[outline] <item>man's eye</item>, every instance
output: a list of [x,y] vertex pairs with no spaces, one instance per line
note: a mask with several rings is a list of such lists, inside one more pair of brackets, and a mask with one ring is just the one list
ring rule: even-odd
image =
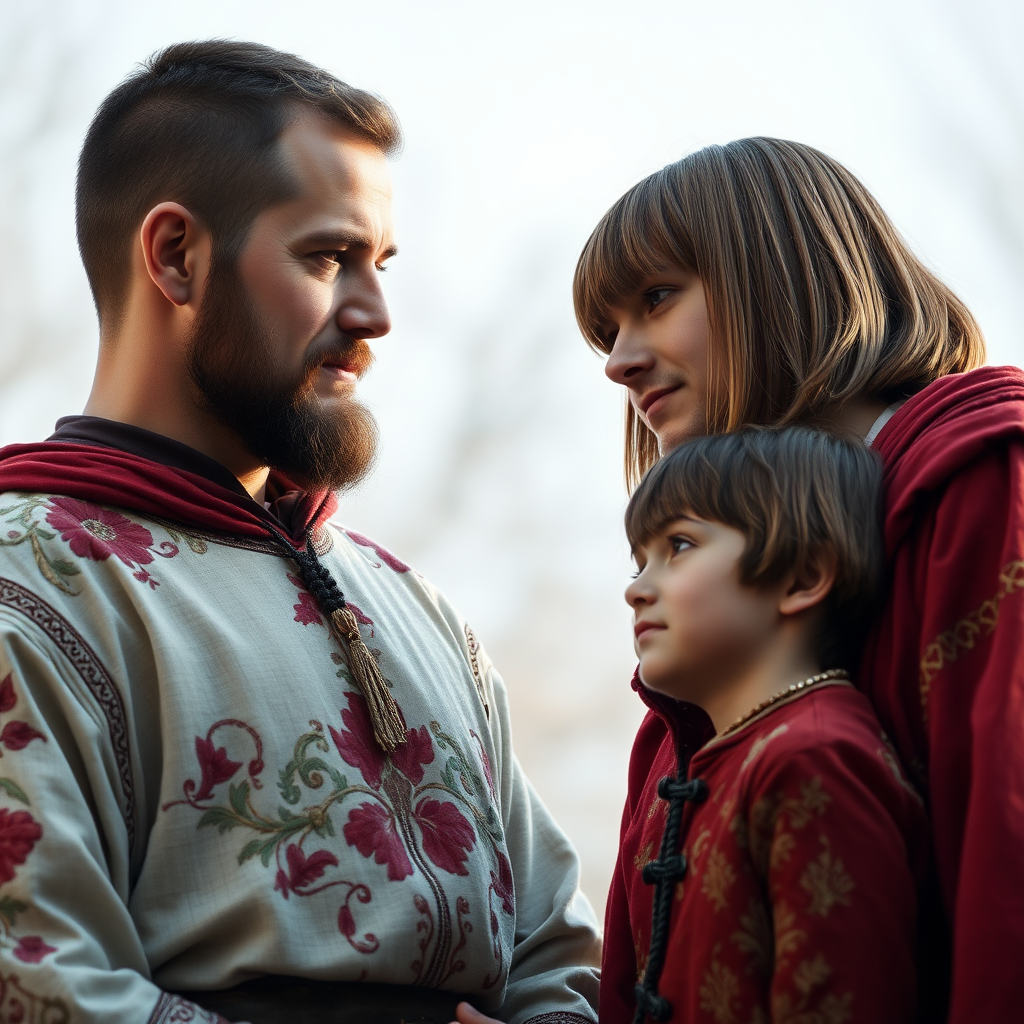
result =
[[345,254],[341,251],[322,251],[313,254],[322,264],[334,267],[338,267],[342,264]]
[[649,310],[656,308],[669,295],[675,290],[673,288],[665,287],[660,287],[651,289],[644,293],[644,300]]
[[673,554],[677,554],[692,547],[694,543],[685,537],[677,535],[669,538],[669,541]]

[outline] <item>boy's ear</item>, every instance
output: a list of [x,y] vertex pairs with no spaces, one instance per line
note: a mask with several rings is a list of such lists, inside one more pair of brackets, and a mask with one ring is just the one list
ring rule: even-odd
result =
[[833,553],[825,551],[817,553],[811,557],[801,571],[791,576],[779,602],[779,612],[784,615],[794,615],[821,604],[833,588],[836,577],[836,560]]

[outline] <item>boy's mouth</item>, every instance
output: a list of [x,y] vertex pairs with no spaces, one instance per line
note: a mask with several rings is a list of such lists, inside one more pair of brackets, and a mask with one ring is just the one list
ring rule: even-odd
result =
[[637,621],[634,626],[634,635],[638,641],[642,635],[652,630],[660,630],[666,627],[655,623],[643,621]]

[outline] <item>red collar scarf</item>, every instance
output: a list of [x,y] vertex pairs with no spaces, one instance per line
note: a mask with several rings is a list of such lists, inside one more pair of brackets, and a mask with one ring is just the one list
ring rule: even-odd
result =
[[271,473],[268,492],[283,495],[294,491],[288,533],[282,531],[278,520],[256,502],[193,472],[169,467],[132,453],[97,445],[48,441],[10,445],[0,450],[0,491],[57,494],[120,508],[192,527],[237,537],[284,540],[302,551],[309,531],[319,526],[335,512],[338,504],[332,491],[299,491],[296,485],[278,473]]

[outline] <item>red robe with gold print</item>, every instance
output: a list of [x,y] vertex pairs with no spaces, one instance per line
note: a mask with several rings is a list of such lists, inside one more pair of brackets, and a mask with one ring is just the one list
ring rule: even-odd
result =
[[653,886],[643,883],[642,868],[657,856],[666,822],[666,801],[657,796],[657,784],[703,743],[689,761],[689,778],[703,778],[710,791],[704,803],[684,805],[680,845],[687,864],[672,906],[668,950],[658,992],[672,1004],[671,1024],[782,1024],[903,1024],[915,1020],[917,885],[927,863],[927,824],[919,796],[907,782],[865,697],[845,682],[822,683],[771,706],[735,732],[709,740],[709,721],[696,707],[650,695],[635,679],[633,684],[653,709],[641,727],[633,751],[620,851],[607,909],[600,1010],[601,1024],[624,1024],[633,1020],[636,984],[643,976],[651,944]]
[[877,630],[869,642],[859,680],[928,803],[942,900],[953,934],[951,1023],[1024,1021],[1024,718],[1024,373],[1014,367],[987,367],[940,379],[909,400],[886,425],[874,443],[885,464],[886,514],[885,535],[893,586]]

